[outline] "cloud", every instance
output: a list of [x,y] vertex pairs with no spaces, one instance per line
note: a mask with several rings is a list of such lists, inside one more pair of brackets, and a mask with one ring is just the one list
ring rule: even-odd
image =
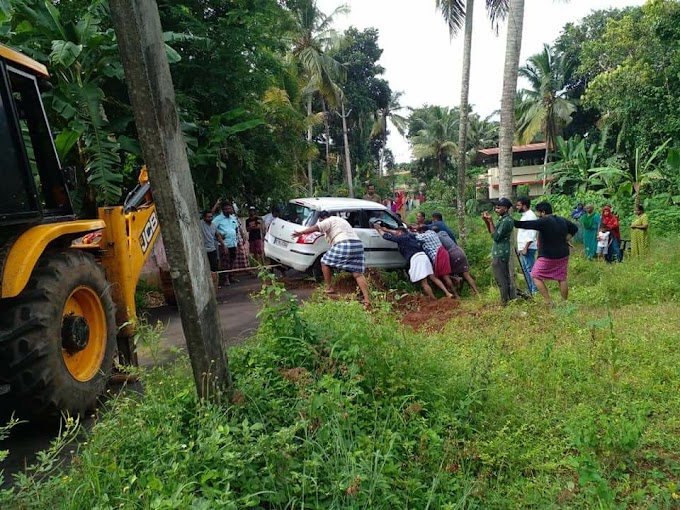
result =
[[[435,0],[348,0],[350,15],[337,17],[335,27],[341,31],[352,25],[358,28],[376,27],[379,32],[379,44],[384,51],[380,63],[385,69],[385,76],[393,90],[405,92],[400,102],[405,106],[418,107],[427,104],[453,107],[460,105],[462,45],[462,33],[451,41],[448,30],[441,16],[435,9]],[[475,6],[470,91],[469,101],[481,116],[489,115],[500,108],[506,30],[503,24],[498,37],[493,33],[481,1],[477,1]],[[526,0],[521,62],[531,55],[541,51],[543,44],[554,41],[566,23],[576,21],[595,10],[644,4],[644,0],[572,0],[568,3],[548,0]],[[388,144],[394,153],[397,162],[409,161],[411,156],[407,142],[392,128]],[[336,0],[316,0],[322,12],[329,14],[341,3]]]

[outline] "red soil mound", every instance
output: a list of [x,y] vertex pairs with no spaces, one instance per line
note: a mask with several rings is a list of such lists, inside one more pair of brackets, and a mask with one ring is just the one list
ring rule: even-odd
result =
[[459,301],[453,299],[443,298],[436,300],[432,300],[423,295],[408,295],[394,302],[394,308],[400,315],[400,321],[404,324],[418,330],[441,331],[444,327],[450,318],[458,314]]

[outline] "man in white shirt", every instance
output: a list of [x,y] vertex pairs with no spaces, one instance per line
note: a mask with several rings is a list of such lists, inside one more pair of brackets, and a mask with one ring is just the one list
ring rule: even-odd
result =
[[[537,251],[537,245],[538,231],[519,228],[517,230],[517,250],[519,251],[521,264],[529,286],[529,293],[534,294],[537,290],[531,276],[531,271],[534,265]],[[520,221],[532,221],[537,219],[536,215],[530,208],[531,200],[527,197],[519,197],[516,202],[516,210],[521,213],[521,217]]]

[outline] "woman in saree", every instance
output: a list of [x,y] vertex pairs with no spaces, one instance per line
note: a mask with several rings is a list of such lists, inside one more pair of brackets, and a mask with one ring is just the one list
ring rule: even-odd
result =
[[631,224],[631,255],[635,257],[644,257],[648,256],[650,248],[650,242],[649,221],[642,205],[637,205],[635,208],[636,217]]
[[586,259],[591,260],[596,257],[597,245],[597,235],[601,219],[599,214],[594,211],[593,205],[589,204],[585,206],[585,213],[580,218],[580,222],[584,230],[583,237]]
[[405,218],[406,211],[405,210],[405,203],[404,194],[401,190],[396,193],[396,199],[395,203],[396,207],[396,213],[399,214],[400,218]]
[[622,258],[620,247],[621,236],[620,231],[619,219],[612,211],[610,206],[604,206],[602,214],[602,223],[608,227],[611,233],[611,242],[608,253],[606,258],[607,262],[621,262]]

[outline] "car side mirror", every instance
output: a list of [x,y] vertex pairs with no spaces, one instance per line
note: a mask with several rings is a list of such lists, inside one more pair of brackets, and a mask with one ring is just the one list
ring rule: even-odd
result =
[[75,166],[68,166],[62,168],[66,186],[69,190],[74,191],[77,187],[77,172]]

